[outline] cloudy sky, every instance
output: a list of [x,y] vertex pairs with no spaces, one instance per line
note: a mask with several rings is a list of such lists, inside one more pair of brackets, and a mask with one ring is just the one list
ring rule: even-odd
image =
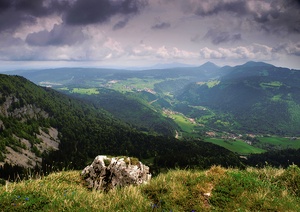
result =
[[181,63],[195,65],[200,65],[207,61],[213,62],[219,65],[232,65],[241,64],[249,60],[258,61],[264,61],[279,66],[300,69],[300,0],[294,0],[0,0],[0,66],[1,70],[26,67],[89,66],[123,66],[127,67],[144,66],[167,63]]

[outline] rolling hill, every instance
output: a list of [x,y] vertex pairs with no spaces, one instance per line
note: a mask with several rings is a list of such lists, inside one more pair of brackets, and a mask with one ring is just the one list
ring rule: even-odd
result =
[[[272,135],[294,137],[299,137],[300,121],[300,113],[299,70],[291,70],[286,68],[276,67],[267,63],[251,61],[242,65],[232,67],[230,66],[219,67],[209,62],[197,67],[184,67],[161,69],[142,70],[138,71],[127,70],[68,68],[9,72],[16,74],[20,74],[40,85],[53,88],[65,94],[91,103],[100,110],[104,109],[110,112],[114,118],[127,123],[134,128],[148,133],[175,136],[179,138],[201,138],[212,131],[218,138],[227,137],[236,137],[241,134],[246,138],[250,135],[258,136]],[[244,140],[248,144],[260,148],[263,146],[255,142]],[[268,151],[270,147],[262,147]]]
[[231,122],[237,124],[230,129],[239,130],[245,132],[285,135],[299,135],[300,117],[300,71],[277,67],[264,63],[249,62],[243,65],[230,68],[226,68],[227,74],[219,78],[217,83],[210,87],[208,83],[193,83],[184,88],[180,94],[176,98],[180,101],[185,101],[189,105],[199,105],[210,108],[220,114],[226,114],[225,119],[231,119]]
[[[193,167],[204,168],[209,167],[213,164],[218,164],[226,166],[242,166],[240,159],[237,155],[221,147],[196,140],[179,141],[173,137],[167,136],[150,135],[133,129],[127,124],[115,118],[108,112],[100,108],[96,108],[92,105],[62,94],[52,89],[38,86],[22,77],[14,76],[0,75],[0,106],[1,110],[0,117],[0,150],[2,167],[0,178],[8,178],[15,175],[13,166],[36,168],[41,168],[49,173],[50,169],[69,168],[80,169],[92,160],[98,154],[115,155],[126,155],[138,157],[144,160],[148,160],[148,164],[152,167],[154,173],[162,168],[181,167]],[[12,160],[18,157],[21,160]]]

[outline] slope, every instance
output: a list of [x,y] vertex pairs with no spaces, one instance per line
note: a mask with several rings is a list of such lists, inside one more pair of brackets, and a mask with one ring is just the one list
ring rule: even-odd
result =
[[218,166],[214,166],[207,170],[203,171],[177,170],[171,170],[152,179],[149,184],[138,187],[131,186],[123,188],[116,189],[107,193],[91,191],[87,190],[82,184],[79,171],[58,172],[40,179],[24,181],[17,183],[11,183],[5,186],[0,186],[0,206],[2,211],[114,211],[286,211],[295,212],[300,210],[299,196],[300,192],[300,168],[294,165],[284,169],[278,169],[267,167],[262,169],[248,168],[246,170],[226,169]]
[[[27,150],[42,158],[42,166],[44,170],[48,172],[52,168],[83,168],[91,159],[100,154],[115,155],[126,155],[138,157],[142,159],[151,159],[152,168],[158,172],[160,168],[177,167],[186,167],[187,165],[194,167],[204,168],[214,164],[218,164],[226,166],[240,166],[242,165],[238,156],[225,149],[212,144],[207,144],[201,141],[179,141],[171,137],[148,135],[133,129],[123,122],[115,119],[107,112],[103,110],[95,108],[91,105],[66,96],[51,89],[39,87],[22,77],[14,76],[0,75],[0,96],[2,101],[0,105],[4,112],[0,114],[1,126],[0,136],[1,150],[1,159],[3,163],[6,159],[8,148],[14,149],[21,154],[25,154]],[[44,143],[43,137],[40,137],[43,132],[51,137],[51,130],[57,130],[57,136],[58,150],[54,149],[45,151],[39,148],[39,144]],[[0,172],[0,178],[4,176],[5,172]],[[30,146],[23,145],[26,141]],[[6,161],[10,163],[13,161]]]
[[175,130],[179,128],[172,119],[169,119],[161,115],[158,108],[151,106],[151,102],[155,103],[154,102],[158,100],[156,96],[152,94],[147,92],[125,93],[125,94],[111,89],[101,88],[96,88],[97,93],[91,94],[89,95],[76,93],[72,93],[68,91],[61,91],[69,95],[92,103],[96,107],[100,109],[104,109],[112,114],[117,118],[127,123],[141,131],[169,136],[175,136]]
[[234,130],[239,130],[243,132],[262,133],[267,133],[281,135],[299,135],[300,117],[299,108],[300,110],[300,71],[277,67],[263,63],[249,62],[243,65],[230,68],[226,68],[227,74],[221,78],[218,82],[211,86],[206,83],[195,83],[191,84],[182,90],[182,93],[177,96],[178,101],[186,101],[190,105],[207,107],[216,111],[220,114],[225,114],[225,120],[229,121],[236,124],[230,128]]

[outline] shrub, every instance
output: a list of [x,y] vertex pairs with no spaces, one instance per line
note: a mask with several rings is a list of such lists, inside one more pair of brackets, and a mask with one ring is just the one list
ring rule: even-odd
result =
[[283,185],[284,186],[288,188],[288,190],[291,190],[293,194],[299,197],[300,195],[300,168],[296,165],[290,165],[286,170],[280,177],[280,181]]
[[104,162],[105,166],[109,166],[111,162],[111,159],[109,158],[105,159],[104,158]]
[[139,159],[134,157],[130,157],[131,166],[132,165],[138,165],[139,161]]

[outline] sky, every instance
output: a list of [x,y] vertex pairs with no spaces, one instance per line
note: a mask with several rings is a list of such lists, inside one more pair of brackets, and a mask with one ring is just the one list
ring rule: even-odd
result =
[[146,67],[158,64],[175,64],[180,63],[197,66],[209,61],[221,66],[242,64],[248,61],[263,61],[277,66],[300,69],[300,0],[295,0],[0,0],[0,70],[6,70],[32,68],[67,67]]

